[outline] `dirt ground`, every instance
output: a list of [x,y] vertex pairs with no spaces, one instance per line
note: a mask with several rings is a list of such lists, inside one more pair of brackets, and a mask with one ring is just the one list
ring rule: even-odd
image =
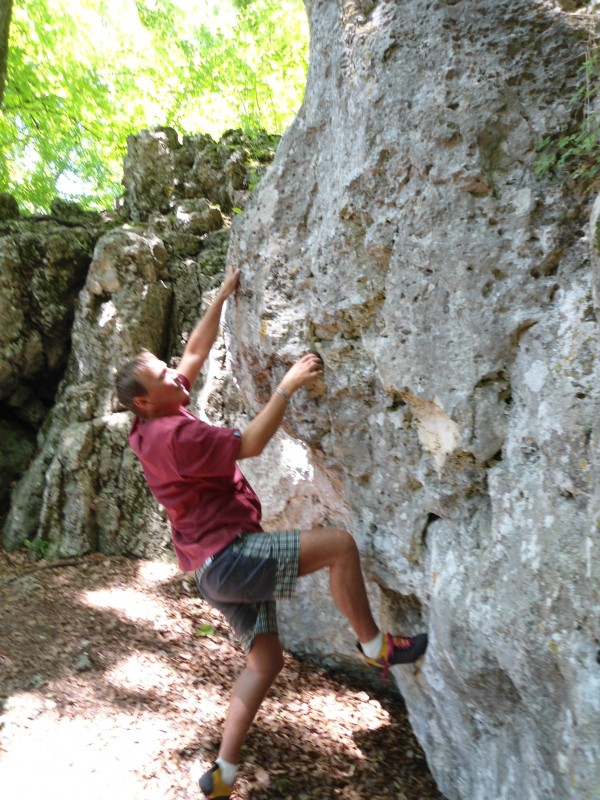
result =
[[[220,616],[196,596],[193,584],[172,565],[94,555],[59,565],[28,560],[25,554],[0,554],[0,794],[7,800],[182,800],[202,797],[195,781],[216,754],[229,689],[243,662],[243,655]],[[236,785],[235,800],[358,800],[376,798],[400,800],[443,800],[428,771],[424,756],[412,733],[401,698],[389,688],[365,690],[352,679],[286,655],[286,666],[260,711],[244,750],[245,760]]]

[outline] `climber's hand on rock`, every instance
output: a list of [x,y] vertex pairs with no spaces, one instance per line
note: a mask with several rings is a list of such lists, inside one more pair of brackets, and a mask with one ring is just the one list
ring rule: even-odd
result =
[[228,269],[218,293],[221,299],[225,299],[233,293],[239,284],[240,274],[240,269]]
[[318,354],[308,353],[300,358],[288,371],[278,386],[290,397],[297,390],[305,386],[313,380],[323,375],[323,362]]

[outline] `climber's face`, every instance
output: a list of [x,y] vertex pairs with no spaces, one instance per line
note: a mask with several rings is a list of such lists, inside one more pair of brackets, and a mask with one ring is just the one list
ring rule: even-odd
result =
[[144,418],[149,419],[178,413],[180,406],[188,401],[189,393],[183,384],[177,371],[168,367],[165,363],[156,358],[151,358],[137,374],[139,380],[146,390],[146,394],[137,396],[134,401],[141,414]]

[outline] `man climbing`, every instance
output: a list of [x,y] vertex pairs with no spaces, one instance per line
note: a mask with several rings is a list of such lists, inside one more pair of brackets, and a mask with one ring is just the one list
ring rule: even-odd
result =
[[128,440],[141,462],[150,490],[168,512],[175,551],[182,571],[194,571],[200,594],[227,618],[244,648],[248,662],[234,685],[217,760],[198,782],[205,796],[214,800],[231,797],[243,742],[261,703],[284,663],[277,627],[276,600],[293,597],[297,578],[328,567],[332,598],[353,629],[366,662],[385,671],[390,665],[412,663],[426,651],[427,634],[414,637],[383,634],[374,621],[367,597],[356,544],[348,531],[332,528],[264,533],[261,525],[261,504],[240,470],[237,461],[259,455],[280,426],[292,394],[322,374],[322,361],[314,354],[305,355],[289,369],[262,410],[242,431],[211,426],[187,411],[191,389],[217,337],[223,304],[238,286],[240,271],[229,271],[214,300],[191,335],[176,371],[145,350],[121,369],[116,379],[119,401],[136,415]]

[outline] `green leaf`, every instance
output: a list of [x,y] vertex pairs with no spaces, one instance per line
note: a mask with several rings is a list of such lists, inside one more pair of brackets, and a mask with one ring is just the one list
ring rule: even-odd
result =
[[211,637],[215,635],[215,631],[214,627],[210,624],[205,624],[196,629],[195,635],[198,637]]
[[230,0],[22,0],[14,5],[10,33],[8,71],[0,130],[0,189],[13,193],[25,211],[46,211],[56,193],[77,200],[87,208],[107,208],[121,193],[122,166],[128,134],[167,123],[183,134],[208,133],[218,139],[227,129],[240,128],[253,133],[263,128],[280,134],[293,117],[301,102],[306,78],[308,35],[306,16],[301,0],[255,0],[241,3]]

